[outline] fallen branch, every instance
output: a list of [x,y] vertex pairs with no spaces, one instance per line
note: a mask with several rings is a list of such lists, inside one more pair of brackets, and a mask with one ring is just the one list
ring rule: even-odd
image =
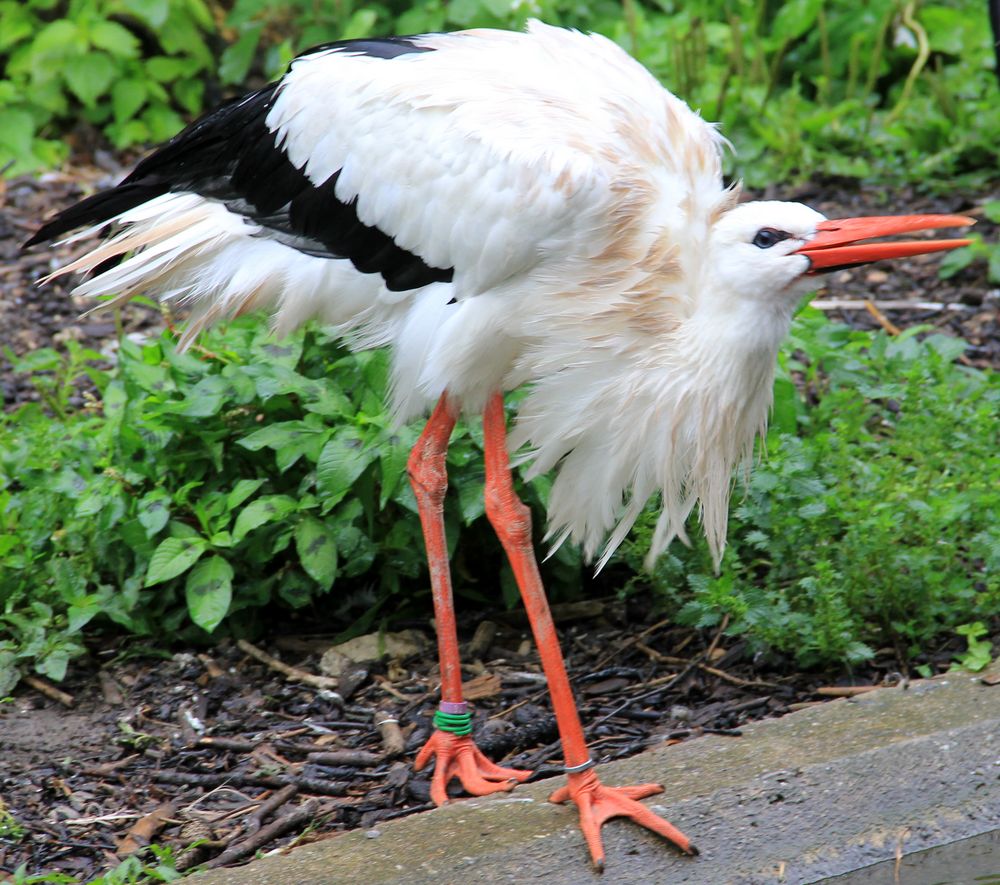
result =
[[384,757],[380,754],[359,750],[333,750],[329,751],[309,752],[306,758],[308,762],[328,766],[345,766],[368,767],[376,765],[382,762]]
[[283,805],[294,797],[298,791],[298,785],[293,783],[276,792],[265,801],[258,808],[250,817],[245,826],[245,831],[248,835],[256,832],[261,829],[263,821],[272,815]]
[[284,663],[263,651],[244,639],[239,639],[236,644],[242,651],[271,668],[284,675],[288,681],[295,681],[304,683],[320,689],[334,691],[338,684],[338,680],[328,677],[316,675]]
[[34,675],[25,675],[22,678],[25,683],[47,697],[59,703],[68,708],[75,706],[75,700],[73,696],[60,690],[50,683]]
[[242,859],[253,853],[274,839],[309,822],[315,815],[319,805],[316,800],[310,800],[302,806],[259,830],[245,840],[230,847],[204,864],[205,869],[216,868]]
[[316,779],[285,776],[244,775],[236,773],[213,773],[157,772],[152,776],[154,781],[168,784],[198,786],[212,788],[224,785],[236,787],[260,787],[272,789],[280,789],[292,784],[296,785],[299,791],[304,793],[339,797],[346,796],[350,785],[346,783],[325,781]]
[[868,686],[826,686],[817,688],[814,693],[826,697],[832,697],[836,698],[845,697],[854,697],[875,690],[881,686],[866,685]]

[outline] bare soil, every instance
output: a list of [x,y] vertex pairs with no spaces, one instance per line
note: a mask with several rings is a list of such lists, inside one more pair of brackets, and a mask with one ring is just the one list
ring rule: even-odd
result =
[[[23,682],[0,710],[0,874],[27,864],[30,873],[62,872],[83,883],[151,842],[171,847],[180,867],[236,864],[264,852],[429,808],[429,775],[412,771],[412,757],[430,733],[438,680],[429,621],[412,625],[427,636],[427,649],[405,659],[362,663],[342,677],[333,692],[288,679],[233,644],[161,652],[111,637],[94,637],[91,658],[75,666],[62,689],[70,695],[69,707]],[[712,731],[739,739],[740,724],[812,704],[855,686],[899,682],[902,666],[888,649],[861,673],[800,673],[787,660],[751,654],[744,644],[650,620],[648,614],[608,600],[561,611],[560,626],[577,695],[596,758],[607,760]],[[39,287],[37,282],[80,248],[63,246],[20,254],[19,247],[43,216],[121,178],[119,162],[99,153],[64,172],[0,182],[0,342],[17,355],[75,339],[113,359],[119,331],[112,316],[79,316],[89,305],[71,298],[65,280]],[[979,367],[1000,366],[1000,295],[977,264],[947,282],[937,278],[938,258],[923,256],[888,266],[845,271],[826,277],[820,299],[939,302],[946,307],[867,310],[860,304],[830,314],[856,327],[931,325],[968,341],[964,360]],[[475,738],[489,756],[508,764],[554,774],[560,762],[556,732],[536,655],[518,616],[483,613],[499,626],[492,642],[466,658],[466,678],[475,685]],[[927,211],[978,214],[978,206],[1000,195],[1000,183],[987,193],[936,198],[911,192],[894,193],[830,184],[757,196],[803,200],[831,216]],[[283,632],[278,624],[265,650],[313,674],[329,638]],[[37,396],[32,386],[0,356],[0,386],[7,411]],[[131,305],[121,315],[121,332],[155,335],[165,322],[155,309]],[[378,713],[397,719],[405,750],[395,753],[376,723]],[[922,661],[935,670],[946,670],[957,647],[944,646]],[[995,241],[996,227],[984,221],[978,229]]]

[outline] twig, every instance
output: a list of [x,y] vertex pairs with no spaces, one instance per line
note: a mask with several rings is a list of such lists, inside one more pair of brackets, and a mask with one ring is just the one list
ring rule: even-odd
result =
[[894,336],[901,334],[901,329],[890,321],[887,318],[875,304],[869,299],[865,299],[864,303],[867,310],[887,333]]
[[342,765],[346,766],[367,767],[377,765],[383,761],[383,755],[361,750],[332,750],[334,751],[310,752],[306,757],[308,762],[322,765],[333,766]]
[[244,740],[222,737],[215,737],[208,736],[200,738],[197,742],[197,746],[226,751],[243,752],[249,753],[254,751],[261,743],[258,741]]
[[45,680],[33,675],[25,675],[22,678],[25,683],[47,697],[69,708],[75,706],[75,700],[73,696],[57,688]]
[[969,311],[974,310],[976,306],[955,302],[943,302],[913,301],[902,299],[879,300],[863,299],[818,299],[812,302],[812,306],[822,311],[847,310],[868,310],[867,304],[871,303],[878,309],[882,311],[888,310],[955,311]]
[[724,631],[729,624],[730,616],[727,612],[723,617],[721,622],[710,643],[703,656],[705,660],[712,660],[714,652],[721,638]]
[[205,869],[215,868],[244,858],[274,839],[301,826],[313,818],[319,806],[318,800],[310,800],[299,808],[263,827],[244,841],[231,846],[219,855],[204,864]]
[[239,639],[236,644],[242,651],[271,668],[283,674],[288,681],[298,681],[320,689],[334,690],[338,684],[338,680],[329,677],[319,676],[289,665],[273,657],[244,639]]
[[346,783],[325,781],[316,779],[284,776],[244,775],[233,773],[213,773],[157,772],[153,774],[153,781],[162,783],[209,787],[228,785],[236,787],[263,787],[273,789],[279,789],[294,783],[302,793],[341,797],[346,795],[350,785]]
[[264,820],[272,815],[283,805],[294,797],[298,791],[298,784],[289,784],[269,797],[250,817],[245,826],[245,833],[252,834],[260,829]]
[[838,698],[843,697],[852,697],[873,691],[881,686],[867,685],[865,686],[826,686],[817,688],[814,693],[821,696]]
[[746,680],[704,663],[696,658],[690,660],[662,654],[658,651],[642,643],[635,643],[639,649],[658,662],[670,665],[685,665],[685,673],[695,668],[735,685],[746,687],[755,687],[772,688],[781,687],[777,684],[760,680]]

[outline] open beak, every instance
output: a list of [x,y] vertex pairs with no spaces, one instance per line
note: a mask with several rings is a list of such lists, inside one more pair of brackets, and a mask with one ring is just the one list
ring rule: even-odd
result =
[[967,239],[887,241],[868,243],[858,241],[923,230],[967,226],[975,223],[975,219],[957,215],[903,215],[899,216],[876,216],[823,221],[818,224],[816,236],[794,253],[807,257],[812,265],[807,273],[828,272],[844,267],[890,258],[896,258],[953,249],[969,245],[971,241]]

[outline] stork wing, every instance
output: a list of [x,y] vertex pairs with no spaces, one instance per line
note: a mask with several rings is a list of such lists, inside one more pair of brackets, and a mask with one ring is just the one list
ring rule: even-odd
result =
[[[633,119],[648,112],[652,124],[670,97],[647,72],[608,40],[533,24],[526,33],[480,31],[342,42],[315,48],[297,59],[282,80],[205,116],[139,164],[117,188],[82,201],[41,228],[29,245],[85,224],[143,221],[142,242],[126,238],[120,244],[130,249],[155,241],[149,226],[180,206],[170,230],[192,220],[190,201],[131,216],[126,213],[167,194],[194,195],[222,206],[249,226],[244,233],[268,238],[309,256],[349,260],[355,272],[373,275],[390,291],[403,291],[452,280],[456,299],[482,292],[555,256],[593,257],[609,247],[608,238],[617,232],[615,183],[629,165],[668,163],[670,156],[655,156],[620,103],[630,102]],[[176,240],[190,252],[200,250],[189,237]],[[216,225],[235,231],[230,219],[216,218]]]

